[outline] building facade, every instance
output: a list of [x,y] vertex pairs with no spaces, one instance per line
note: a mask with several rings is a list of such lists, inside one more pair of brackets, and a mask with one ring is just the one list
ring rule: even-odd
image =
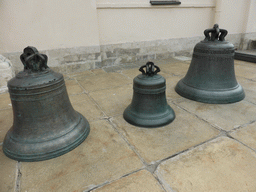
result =
[[49,58],[48,65],[52,68],[62,73],[69,73],[108,66],[117,65],[124,63],[131,63],[138,60],[167,59],[175,55],[180,55],[191,54],[196,43],[204,39],[203,32],[206,28],[210,28],[217,22],[221,28],[227,29],[229,33],[226,39],[233,43],[237,49],[249,49],[252,41],[256,40],[256,0],[180,0],[180,5],[151,5],[149,0],[45,0],[25,0],[21,1],[7,0],[0,1],[0,24],[1,28],[0,39],[0,54],[13,63],[10,66],[15,73],[23,69],[19,57],[21,53],[26,46],[34,46],[43,53],[47,54]]

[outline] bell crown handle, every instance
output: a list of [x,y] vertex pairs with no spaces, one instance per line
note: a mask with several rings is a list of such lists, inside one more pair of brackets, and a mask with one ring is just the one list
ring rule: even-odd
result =
[[[220,29],[218,24],[214,24],[213,28],[210,29],[206,29],[204,32],[206,42],[207,41],[213,41],[217,40],[221,41],[225,41],[225,37],[228,33],[228,31],[224,29]],[[211,32],[211,37],[210,35]]]
[[31,46],[27,46],[23,51],[23,53],[20,57],[21,61],[22,62],[24,66],[24,70],[29,70],[33,72],[39,72],[44,70],[48,68],[47,63],[48,59],[47,55],[43,54],[40,54],[36,48]]
[[[139,70],[140,71],[141,71],[143,75],[149,76],[153,76],[157,74],[159,71],[160,73],[160,68],[157,66],[153,64],[155,63],[151,62],[147,62],[146,65],[141,66]],[[146,69],[144,72],[144,68]]]

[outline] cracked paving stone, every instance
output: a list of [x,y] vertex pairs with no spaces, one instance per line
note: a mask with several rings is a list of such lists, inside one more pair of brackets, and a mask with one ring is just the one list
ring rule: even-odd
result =
[[142,73],[139,71],[139,67],[136,68],[124,70],[122,71],[122,75],[123,74],[128,77],[132,79],[133,79],[140,74]]
[[110,67],[102,68],[104,71],[108,73],[121,71],[121,67],[119,66],[112,66]]
[[104,72],[94,76],[90,76],[86,78],[77,80],[80,84],[85,90],[90,92],[103,89],[107,89],[115,87],[120,86],[131,83],[131,80],[124,76],[124,75],[117,73],[108,73]]
[[163,127],[157,128],[141,128],[131,125],[124,120],[122,116],[113,117],[113,122],[116,126],[116,127],[124,137],[126,137],[130,144],[133,145],[140,155],[148,164],[156,162],[171,156],[182,151],[206,141],[218,135],[219,131],[212,127],[208,124],[183,110],[173,105],[171,105],[176,115],[176,119],[170,124]]
[[65,80],[65,84],[67,89],[68,95],[70,95],[79,94],[83,92],[83,90],[78,83],[74,80]]
[[105,120],[90,122],[91,131],[87,139],[83,143],[73,150],[68,153],[56,158],[44,161],[36,162],[22,162],[21,167],[21,192],[41,192],[52,191],[56,192],[71,191],[82,191],[91,189],[98,185],[115,180],[125,175],[133,172],[144,167],[138,156],[132,151],[121,137],[116,133],[111,125]]
[[172,77],[167,77],[166,80],[166,98],[169,100],[173,100],[182,98],[184,97],[182,97],[178,94],[176,93],[175,88],[176,85],[181,78],[177,76],[170,76]]
[[245,94],[245,100],[252,103],[256,104],[256,82],[254,81],[248,80],[244,78],[238,77],[237,80],[239,84],[243,87]]
[[132,97],[133,92],[132,85],[124,85],[126,86],[111,88],[112,89],[101,90],[90,93],[90,96],[99,104],[102,109],[107,115],[108,116],[113,116],[117,115],[122,114],[126,107],[131,103]]
[[84,80],[84,79],[89,77],[90,76],[94,76],[95,74],[91,71],[82,71],[84,72],[73,73],[75,74],[70,74],[70,78],[71,78],[74,79],[72,78],[79,80]]
[[250,67],[255,68],[256,68],[256,67],[255,63],[248,62],[246,61],[238,60],[234,60],[235,67],[237,65]]
[[249,79],[256,79],[256,67],[252,67],[250,63],[248,66],[245,62],[244,64],[235,64],[235,75],[239,77],[243,77]]
[[186,99],[182,100],[176,101],[173,101],[179,106],[180,106],[185,109],[203,119],[213,125],[224,130],[229,131],[240,126],[251,122],[255,120],[256,120],[256,107],[255,105],[243,100],[239,102],[235,103],[227,104],[212,104],[202,103]]
[[3,93],[5,94],[0,94],[0,109],[2,109],[11,108],[12,106],[11,107],[11,102],[10,98],[9,93]]
[[231,136],[240,141],[246,145],[256,150],[256,123],[252,123],[252,124],[246,126],[234,131],[235,132],[230,133]]
[[187,152],[183,153],[160,164],[156,172],[159,178],[168,192],[178,191],[181,192],[220,192],[224,192],[245,191],[252,192],[256,191],[256,156],[255,152],[234,140],[224,137],[220,137],[210,142],[206,143]]
[[126,177],[120,179],[102,187],[92,191],[93,192],[151,192],[149,191],[156,192],[164,192],[164,191],[158,182],[153,176],[151,173],[145,170],[141,170],[141,171],[134,173]]
[[186,63],[182,62],[178,62],[176,63],[168,63],[161,65],[159,65],[160,68],[163,73],[165,73],[178,76],[185,76],[189,67],[190,66]]
[[96,120],[101,118],[105,116],[104,114],[94,102],[90,99],[88,95],[84,94],[79,94],[81,95],[71,95],[70,98],[73,108],[80,113],[89,121]]
[[0,129],[0,143],[3,142],[5,136],[7,132],[11,127],[13,123],[13,113],[12,109],[6,109],[4,110],[0,110],[0,126],[1,124]]
[[5,192],[14,191],[15,183],[16,168],[17,161],[15,161],[5,156],[2,149],[2,146],[0,146],[0,190],[1,192]]

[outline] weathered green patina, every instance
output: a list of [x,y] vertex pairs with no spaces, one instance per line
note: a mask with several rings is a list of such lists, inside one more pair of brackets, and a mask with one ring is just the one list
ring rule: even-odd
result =
[[204,31],[205,39],[197,44],[194,49],[193,56],[190,66],[187,73],[185,77],[179,81],[175,88],[176,92],[182,96],[189,99],[201,102],[208,103],[232,103],[237,102],[244,99],[245,95],[242,87],[237,83],[235,75],[234,66],[234,45],[225,40],[225,36],[228,34],[227,30],[223,29],[219,29],[218,23],[217,25],[216,23],[212,29],[208,29]]
[[[166,89],[166,81],[161,75],[157,74],[160,70],[159,67],[155,66],[153,62],[149,62],[138,70],[143,73],[134,78],[133,83],[133,88],[134,92],[131,104],[126,108],[123,114],[124,119],[131,124],[142,127],[152,128],[156,127],[160,127],[168,124],[172,122],[175,118],[175,114],[173,110],[167,103],[165,91]],[[146,68],[146,71],[143,69]]]
[[13,125],[5,137],[3,145],[3,150],[6,155],[11,158],[20,161],[39,161],[54,158],[70,151],[83,142],[89,134],[90,128],[88,121],[79,113],[74,110],[69,100],[63,76],[62,74],[52,71],[47,65],[47,56],[38,52],[36,48],[32,47],[26,47],[20,58],[24,65],[24,71],[20,72],[12,79],[8,83],[8,87],[12,103],[14,120]]

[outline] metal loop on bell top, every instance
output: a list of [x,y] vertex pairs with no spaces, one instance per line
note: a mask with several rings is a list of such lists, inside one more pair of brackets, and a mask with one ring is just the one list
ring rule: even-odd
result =
[[39,72],[44,70],[48,68],[47,64],[48,58],[45,54],[40,54],[36,48],[31,46],[29,46],[25,48],[22,55],[21,54],[20,58],[24,66],[24,70],[29,70],[33,72]]
[[[155,63],[151,62],[147,62],[146,65],[141,66],[139,70],[140,71],[141,71],[143,75],[152,76],[156,75],[159,71],[160,73],[160,68],[157,66],[153,64]],[[145,72],[143,68],[146,68],[146,70]]]
[[[209,29],[207,29],[204,31],[205,39],[205,40],[209,41],[213,41],[217,40],[221,41],[225,41],[225,37],[228,33],[228,31],[224,29],[220,29],[218,24],[214,24],[213,28]],[[210,35],[211,32],[211,37]]]

